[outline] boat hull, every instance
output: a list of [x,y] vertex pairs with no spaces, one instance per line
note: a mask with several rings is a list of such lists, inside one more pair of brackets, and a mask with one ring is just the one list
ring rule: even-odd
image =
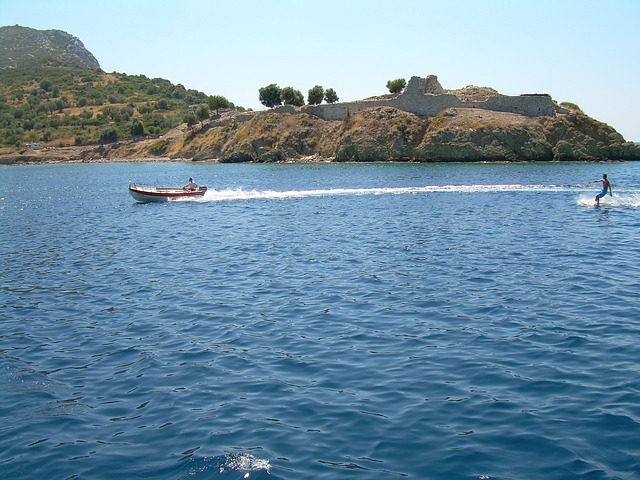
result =
[[173,200],[178,200],[191,199],[203,197],[208,188],[203,186],[193,190],[187,190],[182,188],[152,187],[133,185],[129,185],[129,193],[135,201],[143,203],[152,202],[165,202]]

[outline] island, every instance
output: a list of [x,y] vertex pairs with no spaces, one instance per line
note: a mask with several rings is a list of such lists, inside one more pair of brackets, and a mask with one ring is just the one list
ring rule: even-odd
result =
[[254,112],[230,104],[210,112],[206,107],[208,96],[162,79],[102,72],[97,61],[76,37],[57,30],[41,31],[17,26],[0,28],[0,92],[4,97],[0,164],[59,162],[135,161],[282,162],[494,162],[640,160],[640,145],[625,140],[614,128],[585,114],[575,103],[558,103],[548,94],[504,95],[489,87],[468,86],[457,90],[445,90],[435,75],[413,76],[401,91],[355,101],[296,106],[282,105]]

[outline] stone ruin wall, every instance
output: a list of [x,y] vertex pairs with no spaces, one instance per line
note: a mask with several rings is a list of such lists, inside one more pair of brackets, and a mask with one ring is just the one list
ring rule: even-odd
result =
[[[485,101],[463,101],[455,95],[446,93],[434,74],[425,78],[412,77],[403,93],[395,97],[389,98],[381,98],[332,104],[310,105],[296,107],[289,105],[279,106],[267,111],[274,113],[307,113],[321,118],[325,120],[334,120],[343,121],[351,115],[366,109],[385,106],[397,108],[424,117],[432,117],[449,108],[473,108],[520,114],[530,116],[553,116],[557,113],[568,113],[568,111],[555,103],[549,95],[543,94],[537,94],[513,96],[497,95],[490,97]],[[249,121],[262,111],[249,111],[230,115],[221,115],[214,119],[209,126],[222,126]]]
[[[431,117],[449,108],[474,108],[520,114],[528,116],[552,116],[564,109],[555,104],[550,96],[546,94],[537,94],[513,96],[497,95],[491,97],[484,101],[462,101],[455,95],[445,93],[436,76],[431,75],[425,78],[415,76],[411,78],[404,92],[393,98],[365,100],[332,104],[310,105],[301,107],[295,111],[311,114],[327,120],[343,120],[352,114],[365,109],[385,106],[397,108],[424,117]],[[288,113],[295,110],[285,107],[280,107],[273,110],[277,112]]]

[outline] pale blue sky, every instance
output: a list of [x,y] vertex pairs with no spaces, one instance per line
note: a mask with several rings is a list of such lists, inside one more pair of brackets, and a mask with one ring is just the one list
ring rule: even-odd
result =
[[258,100],[258,89],[271,83],[294,87],[305,95],[315,84],[334,88],[343,102],[385,93],[387,79],[436,74],[444,88],[460,88],[467,85],[490,86],[504,94],[549,93],[557,102],[570,101],[579,105],[587,114],[616,128],[628,140],[640,141],[640,27],[640,0],[321,0],[315,1],[289,0],[0,0],[0,25],[20,25],[40,29],[60,29],[78,37],[97,58],[103,70],[165,78],[211,95],[218,94],[245,108],[263,109]]

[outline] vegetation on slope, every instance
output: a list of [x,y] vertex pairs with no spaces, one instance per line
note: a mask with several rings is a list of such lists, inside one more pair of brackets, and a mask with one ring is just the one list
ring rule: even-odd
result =
[[99,67],[99,63],[77,38],[58,30],[38,30],[18,26],[0,27],[0,152],[12,152],[32,148],[44,148],[101,143],[160,136],[184,122],[192,125],[209,117],[209,108],[216,109],[234,106],[221,96],[209,97],[204,93],[173,84],[166,79],[119,73],[105,73]]
[[38,143],[44,146],[64,146],[162,135],[182,122],[191,105],[207,104],[208,96],[201,92],[187,89],[160,78],[149,79],[143,75],[131,76],[124,74],[65,67],[40,68],[28,67],[0,71],[0,146],[8,150],[23,148],[26,143]]

